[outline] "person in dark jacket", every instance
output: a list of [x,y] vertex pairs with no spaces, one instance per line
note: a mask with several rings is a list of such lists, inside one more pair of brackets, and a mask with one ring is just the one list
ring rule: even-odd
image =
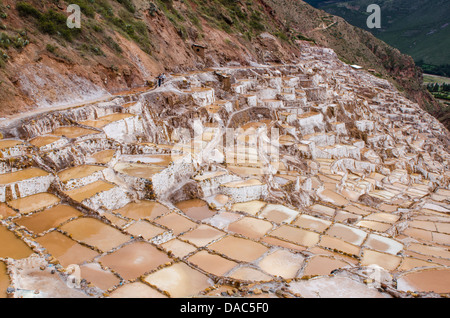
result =
[[157,77],[157,85],[159,88],[162,84],[163,78],[162,79],[162,74],[159,74]]

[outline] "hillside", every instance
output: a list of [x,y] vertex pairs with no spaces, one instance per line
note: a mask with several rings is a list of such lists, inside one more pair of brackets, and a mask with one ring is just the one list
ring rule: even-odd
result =
[[[174,72],[223,64],[232,61],[244,63],[272,58],[261,54],[266,44],[271,45],[272,38],[257,37],[265,30],[275,34],[278,30],[267,16],[262,17],[264,11],[260,3],[238,6],[232,1],[220,3],[220,8],[212,7],[217,3],[208,1],[124,1],[106,0],[98,1],[76,0],[69,3],[79,4],[83,12],[81,29],[67,29],[65,25],[66,8],[69,1],[13,1],[3,0],[1,6],[4,17],[1,21],[3,26],[2,43],[1,93],[2,113],[14,113],[26,106],[35,105],[42,107],[80,101],[97,97],[108,93],[144,85],[146,80],[151,80],[162,71]],[[208,46],[208,56],[204,59],[197,56],[191,46],[194,42]],[[276,48],[284,59],[291,57],[281,45]],[[259,22],[264,18],[264,26]]]
[[[282,0],[247,1],[217,0],[175,1],[77,0],[83,10],[82,29],[66,28],[65,1],[2,2],[4,30],[2,37],[3,55],[0,145],[0,298],[148,298],[161,307],[161,298],[188,298],[192,305],[212,297],[221,308],[244,298],[271,298],[286,299],[271,312],[290,311],[286,306],[299,307],[300,298],[450,298],[450,131],[409,96],[424,102],[430,96],[412,59],[368,33],[302,2]],[[186,307],[169,304],[164,314],[187,312]],[[160,72],[168,73],[164,83],[152,84]],[[433,94],[446,92],[449,86],[433,86]]]
[[[350,25],[340,18],[331,16],[300,1],[278,1],[184,0],[180,1],[166,0],[147,1],[141,0],[72,0],[82,8],[82,29],[67,29],[65,22],[67,1],[15,1],[3,0],[0,5],[2,29],[1,51],[0,96],[3,115],[16,113],[24,109],[54,106],[91,100],[107,94],[142,86],[162,71],[175,72],[232,64],[246,65],[271,62],[288,62],[295,59],[295,55],[298,50],[297,40],[310,40],[320,45],[333,48],[343,61],[376,69],[380,76],[392,81],[411,98],[433,114],[440,112],[440,106],[421,85],[421,74],[410,58],[391,48],[368,33]],[[203,57],[196,54],[192,44],[205,46],[207,54]]]
[[[402,53],[374,36],[369,32],[353,26],[348,23],[342,18],[331,15],[323,11],[315,9],[304,2],[298,2],[286,0],[270,0],[266,2],[275,9],[276,15],[281,16],[291,33],[300,38],[309,39],[320,45],[332,48],[345,63],[361,65],[368,69],[375,69],[378,76],[389,80],[394,83],[399,90],[404,92],[407,97],[417,102],[435,117],[441,118],[444,112],[443,108],[422,86],[422,71],[415,64],[411,57]],[[450,127],[449,122],[445,121],[446,126]]]
[[410,55],[427,71],[432,71],[442,75],[450,76],[448,68],[450,61],[450,22],[449,18],[450,10],[450,3],[445,0],[433,1],[429,0],[421,1],[400,0],[392,1],[377,1],[376,4],[380,5],[382,14],[382,22],[381,29],[367,29],[366,21],[369,14],[366,10],[367,6],[375,2],[368,0],[336,1],[311,0],[305,1],[331,14],[340,16],[353,25],[372,32],[377,37],[406,54]]

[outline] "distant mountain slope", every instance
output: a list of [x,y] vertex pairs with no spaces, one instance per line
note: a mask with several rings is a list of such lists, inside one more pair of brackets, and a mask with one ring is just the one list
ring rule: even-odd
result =
[[[443,114],[440,106],[422,85],[422,74],[410,56],[402,54],[368,32],[351,25],[341,18],[316,9],[301,0],[107,0],[0,0],[0,93],[0,116],[19,112],[37,107],[48,107],[82,102],[122,90],[144,85],[148,81],[152,81],[159,72],[179,72],[224,65],[278,62],[291,62],[299,51],[298,40],[305,40],[334,49],[343,61],[375,69],[379,76],[390,80],[411,99],[436,116]],[[82,12],[81,29],[68,29],[65,22],[68,15],[66,9],[69,4],[79,4]],[[193,44],[204,46],[206,51],[204,56],[195,51]]]
[[[417,102],[425,109],[438,118],[443,118],[444,109],[422,86],[422,72],[415,64],[411,57],[390,46],[367,31],[351,25],[342,18],[314,8],[303,1],[289,0],[264,0],[273,10],[274,15],[283,21],[290,33],[300,39],[308,39],[320,45],[332,48],[344,62],[351,64],[358,64],[363,66],[367,69],[375,69],[381,77],[388,79],[396,85],[400,91],[404,91],[407,97]],[[446,121],[446,126],[450,128],[450,121]]]
[[[392,46],[397,48],[403,53],[410,55],[427,71],[439,71],[435,68],[430,68],[425,65],[441,66],[450,64],[450,0],[380,0],[376,1],[370,0],[351,0],[347,1],[337,0],[305,0],[310,4],[331,14],[340,16],[353,25],[372,32],[376,36]],[[368,5],[373,3],[378,4],[381,8],[381,18],[382,22],[381,29],[369,29],[365,23],[370,13],[366,13]],[[440,67],[441,72],[448,72],[449,74],[440,74],[450,76],[450,69],[446,67]]]

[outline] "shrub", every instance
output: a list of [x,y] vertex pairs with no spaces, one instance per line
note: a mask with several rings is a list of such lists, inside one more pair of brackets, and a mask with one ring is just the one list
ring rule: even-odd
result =
[[62,31],[61,28],[63,26],[68,29],[66,24],[67,18],[67,17],[60,13],[54,11],[54,10],[50,9],[48,12],[41,16],[39,20],[38,25],[41,31],[43,32],[51,35],[56,34],[60,31]]
[[90,48],[91,52],[98,56],[105,56],[105,54],[101,49],[101,48],[94,46],[90,46]]
[[50,44],[47,44],[46,46],[46,50],[51,53],[55,53],[57,49],[57,47]]
[[94,26],[92,27],[95,32],[103,33],[102,32],[104,31],[103,27],[100,26],[95,24],[96,25],[92,25]]
[[37,19],[41,18],[41,12],[35,8],[30,4],[25,2],[18,2],[16,6],[20,16],[31,16]]
[[118,2],[124,6],[129,12],[134,13],[135,13],[135,9],[134,5],[131,0],[117,0],[117,2]]
[[18,49],[19,49],[23,48],[29,44],[29,40],[18,35],[19,36],[11,37],[5,33],[1,33],[0,36],[0,47],[6,49],[7,49],[11,46],[13,46]]
[[289,42],[289,38],[285,33],[281,32],[276,32],[273,34],[282,40],[287,42],[288,40]]
[[77,4],[80,8],[81,12],[87,16],[87,17],[91,17],[91,18],[95,16],[95,11],[92,3],[95,1],[85,0],[70,0],[69,4],[70,3],[73,4]]
[[118,53],[122,53],[123,51],[119,44],[111,37],[109,36],[107,36],[105,40],[106,45]]
[[250,20],[249,24],[252,29],[259,32],[263,32],[265,30],[265,26],[261,23],[262,20],[259,14],[255,13],[253,13],[250,18]]

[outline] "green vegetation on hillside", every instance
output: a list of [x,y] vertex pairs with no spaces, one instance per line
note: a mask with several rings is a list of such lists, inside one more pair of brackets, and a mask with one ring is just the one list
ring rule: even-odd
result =
[[[51,6],[47,9],[42,10],[38,3],[33,1],[19,1],[16,5],[16,9],[21,17],[35,24],[37,30],[43,33],[51,36],[64,45],[64,41],[71,42],[77,40],[80,49],[86,53],[91,53],[95,55],[104,55],[98,47],[98,42],[105,44],[119,54],[121,53],[120,47],[112,37],[104,32],[105,29],[112,28],[136,42],[144,52],[151,54],[151,45],[148,34],[146,24],[133,16],[135,9],[131,0],[118,0],[114,1],[102,0],[70,0],[67,4],[75,4],[79,5],[83,16],[82,24],[82,28],[71,28],[67,27],[67,19],[69,14],[55,6]],[[102,17],[103,23],[97,21],[95,18],[96,13]],[[118,5],[124,8],[114,8],[113,5]],[[53,1],[58,3],[61,1]]]
[[[401,52],[412,56],[418,65],[427,73],[445,76],[450,76],[450,23],[448,19],[450,12],[450,0],[380,0],[375,2],[371,0],[304,0],[310,4],[329,13],[340,16],[350,23],[368,31],[392,46],[398,48]],[[378,4],[381,8],[381,29],[368,29],[366,22],[368,17],[367,6],[373,3]]]
[[[100,42],[105,44],[119,54],[122,53],[111,33],[104,30],[114,30],[137,43],[144,52],[152,54],[153,46],[145,19],[136,17],[136,6],[132,0],[77,0],[63,1],[59,0],[49,1],[45,4],[35,0],[17,2],[15,8],[21,18],[33,23],[40,32],[51,36],[64,45],[63,41],[74,42],[82,49]],[[197,33],[201,38],[204,32],[200,18],[207,22],[211,27],[219,29],[231,34],[241,34],[248,40],[261,33],[267,31],[284,41],[291,41],[291,38],[270,19],[268,20],[259,2],[249,1],[244,2],[232,0],[154,0],[148,2],[148,9],[141,13],[144,17],[147,13],[152,17],[163,15],[172,23],[181,38],[185,41],[190,35],[187,28],[197,28]],[[66,22],[68,15],[62,8],[70,4],[75,4],[79,5],[83,16],[81,29],[71,29],[66,26]]]
[[438,84],[440,83],[428,83],[427,86],[427,90],[435,96],[435,98],[447,100],[450,100],[450,84],[444,83]]

